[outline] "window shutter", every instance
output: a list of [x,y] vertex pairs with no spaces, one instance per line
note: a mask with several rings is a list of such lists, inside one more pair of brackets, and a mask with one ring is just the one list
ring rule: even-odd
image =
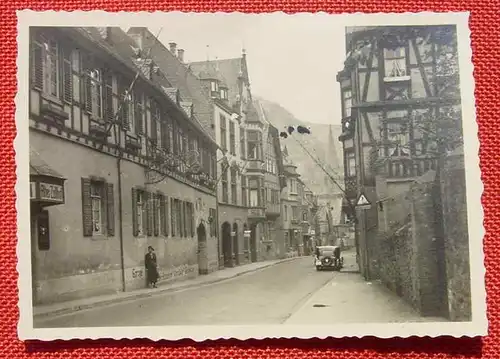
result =
[[114,236],[115,234],[115,223],[114,202],[114,185],[108,182],[107,187],[107,232],[108,236]]
[[177,220],[175,216],[176,211],[174,199],[172,198],[170,198],[170,217],[172,229],[172,237],[175,237],[176,233],[175,234],[175,230],[177,227],[175,225],[175,221]]
[[153,209],[153,216],[154,232],[154,236],[158,237],[160,233],[160,224],[158,218],[158,211],[161,210],[158,205],[161,199],[160,195],[156,194],[152,194],[153,198],[153,203],[152,201]]
[[152,236],[153,234],[153,226],[154,224],[153,217],[152,194],[145,192],[146,202],[146,232],[147,236]]
[[32,81],[33,85],[36,89],[43,90],[43,50],[41,44],[33,42],[32,45],[32,57],[33,64]]
[[64,46],[62,53],[63,61],[62,71],[63,83],[63,98],[65,102],[71,103],[73,99],[73,85],[72,64],[71,60],[72,54],[72,50]]
[[92,113],[92,86],[91,79],[90,70],[86,69],[84,73],[84,90],[85,98],[84,96],[85,105],[85,109],[88,113]]
[[113,99],[112,76],[112,72],[108,69],[104,71],[104,92],[105,100],[104,98],[105,109],[105,113],[104,118],[105,116],[106,121],[112,122],[114,119],[115,114],[114,112]]
[[125,96],[127,89],[125,85],[123,80],[120,80],[119,84],[118,93],[119,104],[117,105],[120,106],[121,104],[121,123],[124,130],[128,130],[130,129],[129,108],[129,101],[133,100],[125,97]]
[[83,236],[87,237],[91,237],[93,232],[92,219],[92,213],[91,190],[91,183],[90,179],[86,178],[82,178],[81,182],[82,184],[82,212],[83,232]]
[[132,217],[133,227],[133,236],[137,237],[138,235],[138,225],[137,218],[138,220],[137,205],[137,189],[133,188],[132,189],[132,213],[133,219]]
[[166,203],[165,196],[161,195],[159,195],[159,199],[160,221],[160,230],[162,235],[164,236],[168,236],[167,231],[167,218]]
[[140,97],[136,100],[134,108],[135,112],[135,116],[134,116],[136,124],[136,134],[143,134],[144,132],[144,128],[143,124],[144,122],[143,117],[144,113],[143,108],[143,104],[141,101],[141,97]]

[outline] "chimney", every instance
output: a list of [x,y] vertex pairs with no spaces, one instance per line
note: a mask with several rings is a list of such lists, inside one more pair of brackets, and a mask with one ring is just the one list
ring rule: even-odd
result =
[[177,52],[177,56],[180,62],[183,63],[184,63],[184,51],[186,50],[182,49],[178,49]]
[[176,53],[176,49],[177,45],[175,42],[171,42],[169,43],[170,51],[175,57]]

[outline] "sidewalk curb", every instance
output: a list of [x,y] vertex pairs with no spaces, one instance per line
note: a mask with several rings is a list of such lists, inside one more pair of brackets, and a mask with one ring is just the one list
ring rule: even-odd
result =
[[263,266],[255,269],[249,269],[235,274],[229,277],[220,278],[216,278],[203,283],[188,283],[172,288],[166,287],[162,289],[161,287],[156,291],[149,291],[151,292],[133,294],[119,298],[115,298],[89,304],[76,305],[51,311],[49,311],[37,314],[33,314],[33,321],[54,317],[94,308],[106,306],[112,304],[117,304],[129,301],[157,296],[163,294],[176,292],[197,287],[201,288],[202,287],[213,284],[218,283],[244,275],[252,272],[256,272],[260,270],[297,259],[307,257],[303,256],[301,257],[294,257],[288,258],[272,263]]

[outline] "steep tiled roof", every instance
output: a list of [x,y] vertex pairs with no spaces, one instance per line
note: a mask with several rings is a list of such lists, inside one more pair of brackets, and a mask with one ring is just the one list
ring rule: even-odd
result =
[[183,101],[191,101],[193,104],[193,109],[195,120],[199,122],[207,134],[214,140],[215,136],[213,122],[213,109],[209,95],[203,87],[199,79],[187,69],[185,64],[181,63],[177,57],[173,54],[160,42],[156,38],[147,28],[141,27],[133,27],[128,30],[128,35],[138,35],[142,36],[142,45],[144,49],[150,49],[150,57],[159,67],[173,88],[179,89],[180,95]]
[[197,76],[205,76],[211,71],[215,71],[215,68],[222,75],[228,88],[230,105],[234,105],[237,101],[237,97],[241,92],[240,78],[247,82],[248,82],[248,75],[246,71],[246,60],[243,56],[239,58],[216,60],[209,61],[209,66],[207,66],[207,61],[195,62],[188,63],[188,66],[193,74]]

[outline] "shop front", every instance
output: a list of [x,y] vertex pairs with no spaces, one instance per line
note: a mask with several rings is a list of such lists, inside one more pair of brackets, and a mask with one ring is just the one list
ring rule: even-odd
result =
[[[61,205],[65,204],[65,178],[53,169],[39,157],[37,153],[30,151],[30,211],[32,266],[32,271],[33,286],[37,281],[37,274],[36,267],[37,253],[50,250],[51,243],[49,207]],[[34,286],[33,295],[33,299],[36,303],[36,289]]]

